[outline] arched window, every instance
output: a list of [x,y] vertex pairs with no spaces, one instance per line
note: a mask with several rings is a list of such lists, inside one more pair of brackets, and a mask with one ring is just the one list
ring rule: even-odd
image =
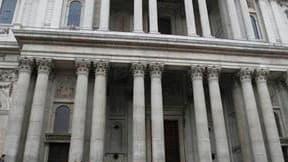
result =
[[13,17],[16,5],[16,1],[18,0],[3,0],[2,3],[0,11],[0,23],[5,24],[11,24]]
[[57,133],[68,133],[70,125],[70,111],[69,107],[68,107],[64,105],[60,106],[56,109],[55,115],[54,126],[54,132]]
[[258,23],[254,15],[250,15],[250,17],[253,29],[254,33],[256,39],[260,39],[261,37],[261,35],[259,29]]
[[70,26],[80,26],[81,9],[81,2],[77,0],[76,0],[74,1],[73,1],[70,3],[68,16],[68,20],[67,25]]

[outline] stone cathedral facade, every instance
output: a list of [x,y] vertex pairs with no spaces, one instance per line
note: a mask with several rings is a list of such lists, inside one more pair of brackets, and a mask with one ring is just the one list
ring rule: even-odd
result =
[[283,0],[0,0],[0,154],[5,155],[5,162],[288,162],[288,0]]

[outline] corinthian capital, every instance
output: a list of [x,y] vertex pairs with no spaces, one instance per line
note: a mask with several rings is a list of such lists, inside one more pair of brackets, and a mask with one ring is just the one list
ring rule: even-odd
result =
[[260,68],[256,69],[256,80],[257,82],[266,81],[267,79],[268,74],[269,76],[269,69],[265,68]]
[[28,72],[30,73],[32,68],[33,60],[32,58],[22,57],[19,59],[19,65],[18,69],[19,67],[19,72]]
[[108,69],[109,65],[108,61],[100,60],[98,61],[94,61],[95,73],[97,75],[102,75],[106,76]]
[[77,59],[75,62],[76,70],[78,75],[81,74],[88,75],[91,62],[89,60],[85,59]]
[[205,70],[205,67],[201,65],[192,65],[191,68],[191,76],[192,80],[202,80],[203,78],[203,74]]
[[52,65],[52,59],[48,58],[40,58],[36,60],[38,67],[38,73],[49,73],[51,69]]
[[212,65],[214,66],[209,66],[207,67],[208,77],[209,80],[218,80],[220,74],[221,68],[220,66],[216,66]]
[[254,71],[254,69],[247,67],[243,67],[245,68],[241,68],[240,71],[240,80],[243,81],[251,81],[251,77]]
[[151,78],[156,77],[160,77],[162,76],[162,72],[164,68],[164,65],[162,63],[156,62],[158,63],[151,63],[149,66]]
[[133,72],[134,77],[144,77],[145,72],[147,65],[144,63],[138,62],[136,63],[132,63],[131,69]]

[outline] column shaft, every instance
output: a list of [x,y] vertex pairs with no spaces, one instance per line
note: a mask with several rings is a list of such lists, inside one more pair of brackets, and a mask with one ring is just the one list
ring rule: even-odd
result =
[[197,35],[196,30],[195,19],[194,12],[193,1],[191,0],[186,0],[184,1],[186,17],[187,32],[188,36],[195,36]]
[[4,159],[8,162],[16,162],[18,161],[17,156],[19,148],[20,143],[20,139],[23,131],[22,125],[24,117],[26,100],[27,100],[29,86],[30,82],[31,74],[31,68],[32,60],[31,60],[27,58],[21,58],[20,61],[19,70],[19,74],[17,84],[17,89],[14,97],[12,102],[12,106],[9,112],[7,131],[5,143],[5,148],[6,159]]
[[268,143],[268,150],[269,150],[272,162],[284,162],[283,153],[281,148],[280,139],[278,133],[277,127],[274,115],[273,108],[267,84],[266,78],[269,72],[268,70],[264,69],[258,69],[256,73],[257,77],[256,78],[257,89],[259,97],[262,114],[265,127],[265,130]]
[[142,0],[134,0],[134,32],[141,32],[139,33],[143,32],[143,7],[142,3],[143,4]]
[[225,121],[224,117],[222,101],[220,92],[219,81],[219,76],[220,68],[216,67],[208,67],[209,92],[210,96],[211,108],[213,121],[214,131],[216,143],[217,160],[220,162],[230,162],[230,157],[229,153],[228,140],[226,132]]
[[228,13],[229,14],[230,24],[232,31],[234,40],[235,39],[242,39],[242,35],[239,19],[237,12],[237,7],[236,9],[235,1],[231,0],[226,0]]
[[203,74],[204,68],[200,66],[196,65],[197,66],[192,66],[191,71],[192,83],[193,89],[194,107],[195,115],[196,127],[197,139],[198,143],[197,143],[199,158],[199,162],[212,162],[211,153],[211,148],[209,134],[208,126],[208,122],[206,106],[204,91],[203,84]]
[[47,13],[43,11],[46,11],[47,4],[48,0],[40,0],[38,3],[37,9],[36,12],[36,16],[37,14],[35,24],[36,27],[40,27],[44,26],[44,22],[46,14]]
[[[84,13],[83,20],[83,25],[82,25],[84,29],[91,30],[93,30],[93,24],[94,14],[95,0],[86,0],[85,3]],[[107,1],[109,0],[104,0]]]
[[156,63],[150,65],[151,75],[151,117],[152,137],[152,161],[155,162],[165,162],[165,150],[164,131],[164,125],[163,102],[161,77],[162,73],[163,65]]
[[145,87],[144,83],[145,65],[141,63],[136,63],[132,65],[134,76],[133,99],[133,161],[138,162],[146,162],[146,137],[145,116]]
[[110,12],[110,0],[101,0],[100,15],[100,17],[99,30],[106,31],[110,30],[109,29]]
[[79,161],[79,162],[83,160],[84,143],[85,127],[86,111],[88,87],[88,80],[89,66],[90,62],[86,60],[78,60],[76,61],[77,73],[77,80],[75,93],[74,106],[72,122],[71,138],[69,154],[69,162]]
[[158,15],[157,11],[158,13],[157,4],[157,0],[149,0],[149,24],[150,28],[149,28],[150,33],[154,33],[158,34],[159,33],[158,28]]
[[107,79],[106,72],[107,74],[108,63],[100,61],[96,62],[95,73],[95,79],[94,94],[92,118],[91,138],[90,147],[90,161],[97,162],[103,162],[104,154],[105,131],[106,119],[106,103]]
[[211,37],[211,32],[209,18],[207,7],[206,0],[198,0],[198,3],[200,16],[202,31],[202,36],[205,37]]
[[245,107],[249,128],[249,132],[252,149],[253,150],[254,162],[267,162],[267,158],[262,131],[258,113],[257,108],[255,97],[251,81],[251,77],[253,70],[252,70],[248,68],[242,68],[240,72],[240,76]]
[[41,59],[37,61],[38,63],[38,74],[35,87],[32,106],[31,109],[30,119],[29,123],[27,136],[24,154],[23,162],[39,162],[40,158],[39,160],[40,147],[43,141],[42,140],[42,132],[43,122],[45,110],[45,104],[47,93],[48,83],[49,79],[49,75],[51,63],[51,60],[47,59]]
[[246,33],[249,41],[250,40],[255,40],[255,35],[252,24],[249,12],[248,3],[247,5],[247,0],[240,0],[240,5],[242,12],[243,19],[246,31]]

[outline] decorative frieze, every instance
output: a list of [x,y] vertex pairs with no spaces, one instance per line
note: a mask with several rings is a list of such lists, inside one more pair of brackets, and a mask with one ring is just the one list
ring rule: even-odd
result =
[[56,81],[56,88],[55,97],[58,98],[66,98],[70,99],[74,98],[75,84],[75,77],[72,75],[66,75],[62,76],[59,76]]

